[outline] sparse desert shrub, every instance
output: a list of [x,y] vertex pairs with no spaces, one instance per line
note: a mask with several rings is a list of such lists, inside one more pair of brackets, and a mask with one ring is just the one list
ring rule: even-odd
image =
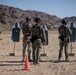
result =
[[1,18],[0,22],[4,24],[6,24],[6,22],[2,19]]
[[1,30],[0,33],[1,35]]
[[7,14],[4,12],[2,12],[1,15],[5,16]]

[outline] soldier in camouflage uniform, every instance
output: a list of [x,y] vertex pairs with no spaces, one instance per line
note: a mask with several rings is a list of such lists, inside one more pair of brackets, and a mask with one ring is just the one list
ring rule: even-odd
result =
[[65,57],[65,61],[68,61],[68,46],[69,40],[69,36],[71,33],[70,27],[69,29],[66,25],[67,24],[64,19],[63,21],[62,19],[62,25],[60,26],[58,31],[59,33],[60,45],[59,43],[60,46],[59,55],[58,59],[59,58],[58,60],[60,61],[62,54],[63,48],[64,46]]
[[[22,61],[26,60],[25,59],[26,52],[27,52],[28,52],[28,56],[30,62],[31,60],[31,45],[30,41],[31,33],[31,26],[32,28],[31,22],[30,24],[31,18],[30,17],[26,17],[26,21],[22,26],[23,39],[23,60]],[[26,47],[28,46],[28,50],[26,51]]]
[[34,25],[33,26],[31,30],[31,34],[32,38],[31,39],[33,52],[32,57],[33,55],[33,64],[38,64],[39,60],[40,53],[42,46],[42,42],[45,43],[46,39],[44,28],[41,26],[40,22],[41,22],[40,18],[36,17],[38,18],[35,18],[35,20],[36,24]]

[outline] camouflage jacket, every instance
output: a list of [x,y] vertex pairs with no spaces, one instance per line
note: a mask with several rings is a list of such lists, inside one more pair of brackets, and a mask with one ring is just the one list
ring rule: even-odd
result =
[[44,29],[41,25],[39,25],[36,24],[32,26],[31,31],[31,36],[40,36],[41,38],[42,40],[43,38],[43,42],[46,42],[46,37]]
[[22,28],[22,32],[24,36],[30,36],[31,34],[31,29],[32,25],[28,23],[24,23],[21,28]]
[[59,27],[58,31],[60,36],[68,36],[72,33],[69,27],[68,27],[64,25],[63,25]]

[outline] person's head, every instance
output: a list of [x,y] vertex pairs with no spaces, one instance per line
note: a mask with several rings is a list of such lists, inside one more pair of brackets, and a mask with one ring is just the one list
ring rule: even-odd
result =
[[18,27],[18,23],[16,21],[15,26],[16,27]]
[[41,19],[38,17],[36,17],[35,20],[36,23],[41,23]]
[[26,17],[26,22],[27,22],[31,21],[31,17],[26,16],[28,17]]
[[73,27],[73,22],[71,22],[71,27]]
[[62,23],[64,25],[66,25],[67,24],[65,20],[63,18]]

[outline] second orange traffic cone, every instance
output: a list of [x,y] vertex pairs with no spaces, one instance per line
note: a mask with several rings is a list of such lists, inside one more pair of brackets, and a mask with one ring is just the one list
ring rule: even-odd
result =
[[25,64],[24,69],[26,70],[30,70],[30,64],[28,58],[28,56],[26,56]]

